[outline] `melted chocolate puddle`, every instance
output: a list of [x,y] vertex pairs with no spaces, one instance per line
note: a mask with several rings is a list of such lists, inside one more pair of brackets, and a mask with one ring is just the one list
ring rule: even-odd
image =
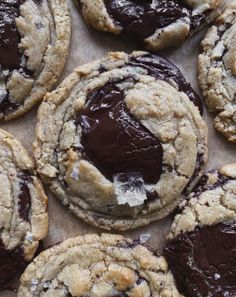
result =
[[[179,69],[167,59],[154,54],[146,54],[146,55],[135,57],[130,58],[128,63],[121,67],[131,66],[138,67],[145,69],[149,75],[161,80],[165,81],[171,84],[176,83],[178,87],[178,90],[184,92],[189,98],[198,108],[201,114],[203,114],[203,106],[200,98],[196,92],[192,89],[191,85],[187,82]],[[100,74],[108,70],[102,65],[100,65],[99,70]]]
[[[16,69],[23,75],[28,78],[32,77],[33,73],[29,70],[21,65],[22,54],[19,49],[20,37],[19,33],[17,29],[15,19],[19,17],[20,11],[20,5],[24,3],[25,0],[5,0],[0,2],[0,70],[8,70],[11,72],[6,74],[4,78],[6,83],[12,71]],[[5,114],[9,114],[17,110],[22,104],[15,102],[11,102],[9,98],[9,94],[7,90],[5,91],[1,90],[0,95],[0,112]],[[40,2],[40,0],[36,0],[34,1]],[[27,59],[27,57],[24,58]]]
[[119,173],[127,173],[137,171],[142,174],[145,182],[150,184],[158,182],[162,169],[162,159],[163,153],[161,144],[149,131],[130,114],[124,100],[124,92],[117,87],[118,82],[109,82],[104,86],[91,92],[87,99],[87,107],[76,116],[76,123],[82,126],[82,135],[81,142],[87,156],[95,165],[108,179],[113,180],[113,175]]
[[[107,178],[112,179],[113,174],[124,172],[138,171],[143,173],[145,183],[156,183],[159,179],[161,173],[162,159],[162,149],[158,141],[150,132],[133,118],[130,115],[125,104],[123,92],[117,88],[115,83],[110,83],[105,86],[90,93],[87,99],[87,106],[76,118],[76,123],[81,125],[83,130],[82,137],[82,142],[84,153],[88,159],[90,159]],[[144,68],[149,75],[172,84],[176,83],[180,92],[182,90],[199,109],[202,114],[203,107],[200,98],[186,81],[179,69],[169,61],[156,55],[147,54],[147,55],[136,57],[131,57],[128,63],[121,67],[131,66]],[[148,200],[154,200],[159,197],[155,191],[147,191]],[[100,73],[107,71],[106,67],[102,65],[98,68]],[[139,146],[142,150],[132,149]],[[145,145],[150,146],[150,148],[145,148]],[[144,136],[147,132],[148,137]],[[147,138],[148,142],[144,144]],[[128,124],[129,129],[126,129]],[[128,132],[131,128],[131,133]]]
[[5,286],[6,282],[10,281],[15,275],[17,271],[18,272],[21,271],[25,268],[27,264],[25,260],[24,259],[22,250],[20,248],[10,251],[6,249],[3,243],[0,238],[0,290],[4,290],[6,288]]
[[20,41],[20,37],[16,27],[15,18],[19,16],[19,9],[20,5],[25,1],[23,0],[5,0],[0,2],[0,64],[3,69],[7,69],[12,70],[20,68],[21,54],[19,50],[18,45]]
[[158,29],[166,27],[174,23],[178,20],[189,17],[191,22],[190,25],[192,30],[196,29],[199,26],[204,22],[205,14],[201,14],[194,16],[192,14],[192,9],[183,3],[183,1],[175,0],[162,0],[156,1],[155,7],[152,7],[152,0],[104,0],[106,7],[109,14],[114,20],[117,24],[124,28],[123,33],[129,35],[138,39],[142,40],[150,36]]
[[164,252],[170,267],[177,283],[178,289],[187,297],[236,297],[236,221],[232,221],[230,222],[225,222],[214,225],[196,229],[195,231],[186,233],[178,236],[174,239],[168,242]]

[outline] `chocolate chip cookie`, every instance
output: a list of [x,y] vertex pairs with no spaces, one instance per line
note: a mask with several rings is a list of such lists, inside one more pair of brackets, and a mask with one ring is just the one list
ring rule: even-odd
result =
[[224,166],[220,169],[209,172],[204,176],[189,197],[188,201],[180,213],[176,215],[168,237],[168,241],[165,250],[165,255],[178,287],[180,291],[186,297],[195,297],[212,296],[217,297],[236,296],[236,259],[235,255],[236,251],[236,163]]
[[167,216],[177,205],[182,193],[192,187],[201,174],[201,168],[207,159],[207,128],[199,113],[202,107],[200,99],[175,66],[161,57],[144,52],[134,52],[130,55],[120,52],[113,52],[103,59],[80,67],[72,74],[53,92],[47,95],[39,109],[34,150],[38,171],[55,195],[80,218],[94,225],[107,229],[115,228],[124,230],[138,227]]
[[0,129],[0,214],[0,289],[8,281],[19,271],[24,269],[29,261],[33,258],[34,254],[38,247],[39,241],[47,235],[48,222],[47,207],[47,199],[42,186],[34,171],[34,163],[20,143],[11,135]]
[[199,57],[199,82],[209,110],[217,114],[214,121],[215,128],[225,136],[229,141],[236,142],[236,62],[236,57],[235,53],[236,45],[236,1],[229,1],[227,8],[223,14],[217,19],[214,25],[210,28],[202,42],[202,52]]
[[122,34],[142,42],[147,49],[155,51],[168,47],[177,45],[181,43],[188,37],[196,32],[212,21],[220,12],[222,1],[216,0],[186,0],[182,1],[178,0],[124,0],[74,0],[80,9],[86,23],[92,26],[97,30],[111,32],[115,34]]
[[70,18],[66,0],[2,0],[0,4],[0,119],[7,120],[17,117],[25,113],[41,100],[47,91],[49,91],[58,79],[64,65],[68,51],[70,35]]
[[167,263],[163,257],[156,255],[145,247],[136,242],[118,235],[104,234],[100,236],[94,234],[69,239],[41,253],[27,268],[21,278],[21,283],[17,297],[48,297],[91,296],[104,297],[115,296],[119,297],[132,296],[156,296],[181,297],[176,288],[174,282],[172,275],[168,270]]

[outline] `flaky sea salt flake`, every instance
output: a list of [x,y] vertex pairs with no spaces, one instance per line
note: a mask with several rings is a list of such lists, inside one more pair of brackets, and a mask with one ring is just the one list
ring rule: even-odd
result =
[[32,279],[31,284],[31,291],[34,292],[37,290],[37,286],[39,282],[38,280],[34,279]]
[[151,237],[152,236],[148,233],[144,233],[146,234],[141,234],[140,237],[140,242],[143,243],[147,242]]
[[26,238],[26,240],[32,243],[33,241],[33,234],[31,232],[27,231]]
[[128,173],[121,173],[113,175],[114,189],[117,201],[119,205],[123,205],[127,203],[130,207],[134,207],[137,206],[142,205],[147,198],[145,186],[144,181],[142,176],[143,175],[138,172],[132,172]]
[[77,168],[73,168],[70,176],[74,179],[77,180],[79,179],[79,172]]
[[50,281],[46,281],[43,286],[45,289],[49,289],[52,288],[52,283]]

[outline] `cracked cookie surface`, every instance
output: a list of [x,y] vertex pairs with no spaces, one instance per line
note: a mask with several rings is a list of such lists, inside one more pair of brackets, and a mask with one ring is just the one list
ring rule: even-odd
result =
[[112,296],[138,296],[143,297],[150,296],[165,297],[182,297],[176,289],[172,275],[168,270],[168,265],[163,257],[156,255],[145,247],[136,242],[118,235],[103,234],[100,236],[94,234],[69,239],[41,253],[27,268],[21,278],[21,283],[17,297],[51,297],[58,296],[62,297],[77,296],[105,297]]
[[225,11],[216,21],[214,25],[210,28],[202,42],[202,52],[199,57],[198,69],[199,75],[199,82],[207,105],[210,111],[216,112],[217,114],[214,120],[214,127],[225,136],[229,141],[236,142],[236,62],[236,11],[236,1],[230,1]]
[[175,0],[161,0],[153,1],[149,0],[145,1],[135,0],[122,1],[118,0],[74,0],[79,7],[86,23],[92,26],[97,30],[111,32],[115,34],[123,34],[140,41],[144,43],[145,47],[150,50],[156,51],[164,48],[177,45],[181,43],[189,36],[193,34],[212,21],[219,14],[221,1],[217,0],[187,0],[183,1]]
[[54,92],[47,94],[39,109],[34,150],[38,171],[55,195],[78,217],[94,225],[107,229],[111,228],[124,230],[135,228],[166,216],[176,207],[183,191],[192,187],[201,174],[201,168],[207,159],[207,128],[200,115],[201,103],[199,98],[175,66],[163,58],[143,52],[134,52],[130,55],[120,52],[110,54],[102,60],[81,66],[62,83]]
[[218,170],[211,171],[204,175],[188,198],[180,207],[180,213],[175,216],[168,238],[167,244],[165,248],[165,255],[178,287],[181,293],[188,297],[215,296],[213,297],[235,296],[236,292],[236,262],[235,258],[236,248],[236,163],[226,165]]
[[11,135],[0,129],[0,210],[1,214],[0,219],[0,289],[8,281],[12,279],[16,272],[24,269],[29,261],[33,258],[34,254],[38,247],[39,241],[47,235],[48,224],[47,205],[47,200],[41,183],[35,174],[34,167],[34,163],[20,143]]
[[57,81],[63,68],[68,53],[70,34],[70,16],[66,0],[3,0],[0,4],[0,106],[0,119],[7,120],[23,115],[42,99],[46,92],[50,90]]

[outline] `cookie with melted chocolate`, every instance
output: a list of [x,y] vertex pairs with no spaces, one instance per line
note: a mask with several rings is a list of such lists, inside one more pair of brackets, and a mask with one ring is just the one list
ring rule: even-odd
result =
[[179,45],[187,38],[204,27],[213,20],[220,12],[222,3],[218,0],[198,0],[194,1],[188,0],[144,0],[103,0],[99,1],[95,0],[75,0],[83,16],[86,23],[101,31],[111,32],[115,34],[121,34],[130,37],[135,40],[141,41],[148,50],[156,51],[167,47]]
[[80,67],[62,83],[56,91],[49,94],[39,109],[34,152],[39,173],[59,199],[80,218],[101,228],[126,230],[150,223],[166,216],[173,211],[183,193],[189,191],[201,174],[202,167],[207,159],[206,126],[200,115],[202,109],[201,100],[184,78],[179,69],[167,60],[156,55],[152,55],[146,52],[134,52],[130,55],[120,52],[114,52],[101,60]]
[[48,225],[47,204],[47,199],[40,181],[36,176],[34,169],[34,163],[20,143],[11,135],[0,129],[0,194],[1,199],[0,208],[1,217],[0,222],[0,290],[5,287],[6,283],[12,279],[18,272],[23,271],[29,261],[33,258],[34,254],[38,247],[39,241],[46,237]]
[[236,292],[236,230],[236,164],[229,164],[218,170],[211,171],[203,177],[188,198],[180,213],[176,215],[170,231],[165,249],[165,255],[176,280],[177,286],[182,294],[187,297],[199,297],[212,296],[216,297],[235,296]]
[[202,49],[198,59],[198,71],[199,83],[209,111],[215,113],[214,125],[215,129],[221,133],[230,141],[236,143],[236,60],[235,50],[236,44],[236,0],[228,1],[226,9],[222,15],[217,19],[213,25],[207,32],[205,38],[201,41]]
[[70,35],[70,19],[66,0],[62,0],[59,5],[56,0],[3,0],[0,4],[0,103],[0,119],[7,120],[23,115],[42,99],[46,92],[50,90],[57,80],[63,68],[68,51]]
[[54,246],[40,254],[27,268],[21,278],[21,283],[17,297],[30,297],[59,296],[63,297],[80,296],[114,297],[139,296],[158,296],[181,297],[175,286],[172,274],[169,272],[167,263],[163,257],[155,254],[141,244],[119,235],[103,234],[100,236],[93,234],[68,239],[58,245]]

